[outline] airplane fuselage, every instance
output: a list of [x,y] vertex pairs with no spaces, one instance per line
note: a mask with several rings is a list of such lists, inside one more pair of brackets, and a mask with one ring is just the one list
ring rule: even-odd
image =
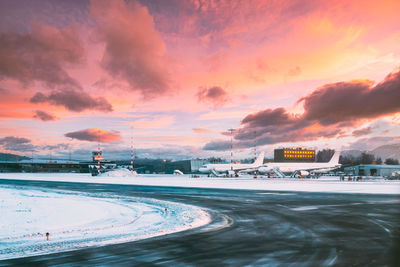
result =
[[323,169],[326,171],[332,170],[340,167],[342,165],[338,164],[318,163],[303,163],[281,162],[272,162],[264,165],[265,166],[260,167],[260,171],[266,171],[270,170],[274,168],[279,168],[279,170],[285,173],[293,172],[297,171],[306,170],[316,170]]
[[227,173],[233,170],[236,174],[237,173],[241,171],[255,171],[263,164],[264,156],[265,152],[261,152],[260,154],[254,162],[255,163],[247,164],[243,164],[239,163],[233,164],[234,163],[222,164],[209,164],[203,165],[200,169],[199,167],[199,172],[203,173],[207,173],[209,174],[213,172],[220,173]]
[[202,167],[198,170],[203,173],[208,173],[214,170],[217,172],[226,172],[232,170],[234,171],[246,169],[250,169],[255,168],[255,165],[253,164],[208,164],[204,167]]

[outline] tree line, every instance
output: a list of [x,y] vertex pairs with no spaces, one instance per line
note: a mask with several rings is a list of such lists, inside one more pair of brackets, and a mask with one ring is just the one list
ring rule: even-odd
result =
[[[387,165],[399,165],[399,161],[398,159],[388,158],[384,161],[379,157],[375,158],[375,156],[366,152],[362,152],[359,156],[343,155],[341,155],[339,159],[339,163],[343,165],[348,165],[371,164],[375,164],[379,165],[383,163]],[[317,162],[328,162],[333,155],[334,154],[334,150],[330,149],[324,149],[317,152],[316,159]]]

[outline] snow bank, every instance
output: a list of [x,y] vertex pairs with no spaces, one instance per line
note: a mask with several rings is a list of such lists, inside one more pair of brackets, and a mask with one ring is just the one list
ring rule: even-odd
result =
[[[0,186],[0,209],[1,213],[0,228],[0,260],[28,256],[45,254],[78,249],[83,247],[104,245],[132,241],[172,233],[206,225],[211,222],[210,215],[203,209],[193,206],[151,199],[114,196],[106,194],[91,195],[82,193],[45,189],[41,190],[18,186]],[[46,232],[50,232],[50,241],[46,240]]]
[[140,175],[129,177],[119,177],[115,176],[103,177],[97,176],[93,177],[89,174],[60,173],[0,173],[0,179],[34,180],[41,181],[51,181],[74,182],[91,183],[114,184],[144,185],[155,186],[164,186],[183,187],[206,188],[233,189],[261,190],[276,191],[293,191],[316,192],[351,193],[384,194],[400,194],[400,181],[383,180],[371,181],[340,181],[338,177],[330,177],[326,180],[314,179],[294,179],[288,178],[284,179],[276,178],[271,179],[263,178],[253,179],[252,176],[244,176],[237,178],[212,178],[206,177],[192,178],[188,175],[179,176],[173,175]]
[[103,173],[100,174],[96,177],[131,177],[135,176],[136,171],[135,173],[134,173],[127,169],[116,169]]

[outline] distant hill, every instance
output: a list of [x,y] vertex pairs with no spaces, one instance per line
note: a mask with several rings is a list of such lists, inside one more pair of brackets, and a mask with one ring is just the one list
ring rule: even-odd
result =
[[376,158],[380,158],[383,160],[388,159],[386,158],[391,158],[400,160],[400,143],[398,144],[392,144],[380,146],[370,151],[352,150],[345,150],[341,152],[341,155],[349,157],[358,157],[364,152],[368,153],[369,154],[373,154]]
[[376,158],[379,157],[383,159],[391,158],[400,160],[400,143],[396,144],[393,144],[380,146],[371,151],[370,152],[370,153],[375,155]]
[[342,152],[341,150],[341,154],[342,156],[353,157],[359,157],[362,153],[364,151],[358,150],[343,150]]
[[0,161],[15,161],[31,159],[28,157],[22,156],[14,154],[8,153],[1,153],[0,151]]

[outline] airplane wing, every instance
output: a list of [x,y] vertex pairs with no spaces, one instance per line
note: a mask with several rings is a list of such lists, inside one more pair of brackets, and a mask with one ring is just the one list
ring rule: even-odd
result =
[[238,170],[237,169],[233,171],[245,173],[254,172],[258,171],[259,167],[257,168],[246,168]]
[[338,165],[337,166],[327,167],[326,166],[324,167],[307,168],[296,170],[297,171],[308,171],[310,172],[315,171],[319,171],[323,172],[325,171],[329,171],[340,168],[342,166]]

